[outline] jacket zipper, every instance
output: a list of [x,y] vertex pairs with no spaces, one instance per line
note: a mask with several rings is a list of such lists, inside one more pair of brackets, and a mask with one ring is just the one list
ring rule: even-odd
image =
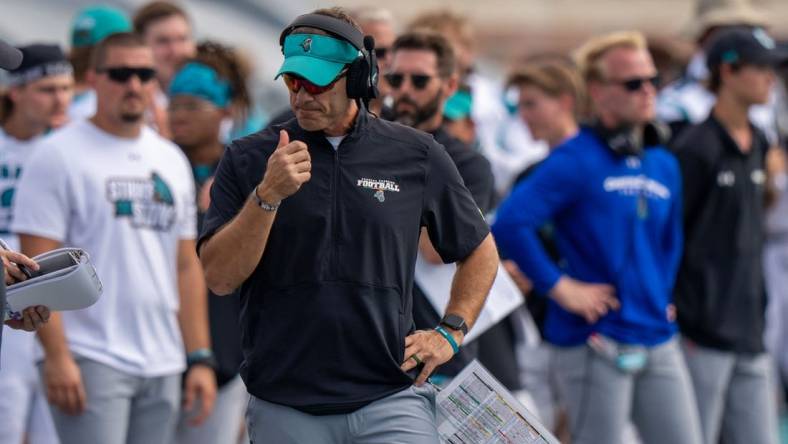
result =
[[334,151],[333,174],[331,200],[331,215],[330,219],[332,232],[332,244],[331,257],[330,261],[333,278],[338,278],[338,251],[339,233],[337,220],[338,218],[338,200],[337,196],[338,192],[339,176],[339,146],[335,150],[332,145],[331,147]]

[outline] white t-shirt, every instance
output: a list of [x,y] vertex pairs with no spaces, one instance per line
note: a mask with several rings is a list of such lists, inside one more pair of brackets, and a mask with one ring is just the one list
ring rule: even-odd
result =
[[95,305],[83,310],[63,312],[66,335],[72,352],[132,375],[151,377],[177,373],[185,368],[184,350],[177,319],[179,296],[177,285],[177,256],[179,240],[196,238],[195,189],[191,171],[186,157],[176,146],[145,126],[137,139],[118,138],[103,131],[88,120],[74,122],[42,140],[25,168],[17,188],[12,230],[60,241],[66,246],[82,247],[89,253],[104,287],[104,293]]
[[0,235],[13,250],[19,250],[19,244],[18,237],[11,233],[12,207],[16,186],[24,165],[29,158],[36,144],[37,138],[25,141],[14,138],[0,129]]
[[[36,145],[37,138],[25,141],[14,138],[0,129],[0,236],[13,250],[19,250],[19,242],[18,237],[10,232],[12,216],[12,204],[18,179],[24,166]],[[2,350],[0,352],[0,391],[9,390],[9,385],[18,385],[12,390],[17,391],[21,390],[26,394],[26,390],[35,385],[39,385],[37,378],[35,364],[35,335],[22,331],[7,329],[3,332]],[[19,387],[24,382],[25,386]]]

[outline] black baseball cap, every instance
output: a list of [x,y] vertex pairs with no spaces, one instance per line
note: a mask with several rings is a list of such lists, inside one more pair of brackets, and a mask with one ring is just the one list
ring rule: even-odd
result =
[[73,70],[72,66],[68,61],[62,49],[56,44],[37,43],[19,47],[17,48],[23,55],[21,64],[16,68],[9,71],[6,77],[6,82],[8,86],[16,86],[29,83],[44,77],[65,74],[72,74]]
[[4,41],[0,39],[0,69],[10,70],[17,68],[21,64],[23,56],[21,51],[9,45]]
[[774,40],[761,28],[748,29],[744,28],[733,29],[720,31],[711,43],[707,52],[707,65],[710,69],[722,64],[744,64],[779,67],[788,63],[788,52],[781,48],[778,48]]

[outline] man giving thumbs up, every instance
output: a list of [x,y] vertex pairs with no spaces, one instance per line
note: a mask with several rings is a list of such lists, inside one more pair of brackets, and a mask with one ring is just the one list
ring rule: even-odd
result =
[[[433,370],[453,356],[477,318],[496,273],[497,253],[487,225],[445,149],[426,133],[379,119],[367,111],[364,101],[375,96],[376,64],[357,25],[342,10],[330,9],[299,17],[282,33],[281,42],[285,60],[279,71],[290,94],[290,104],[296,118],[231,143],[218,167],[198,248],[209,287],[217,294],[227,294],[240,287],[244,361],[240,371],[251,397],[247,417],[251,441],[283,443],[360,443],[380,442],[437,443],[434,389],[424,382]],[[421,226],[426,228],[433,245],[444,261],[459,263],[447,312],[451,318],[433,329],[414,332],[412,313],[413,276]]]

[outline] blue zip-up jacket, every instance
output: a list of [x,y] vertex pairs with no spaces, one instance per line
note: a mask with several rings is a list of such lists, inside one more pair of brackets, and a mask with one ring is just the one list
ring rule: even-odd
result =
[[[598,332],[623,343],[651,346],[664,342],[673,336],[677,327],[668,318],[667,312],[682,252],[682,213],[680,168],[674,156],[662,147],[648,147],[641,157],[619,155],[613,152],[592,129],[582,129],[578,135],[556,148],[542,164],[512,192],[499,208],[493,230],[498,246],[507,257],[515,261],[530,279],[539,294],[547,295],[563,273],[582,282],[613,284],[621,306],[618,311],[612,311],[591,326],[581,317],[568,312],[550,299],[545,325],[545,335],[548,341],[560,346],[582,345],[592,332]],[[542,247],[537,231],[546,221],[553,221],[556,244],[562,258],[560,266],[552,262]]]

